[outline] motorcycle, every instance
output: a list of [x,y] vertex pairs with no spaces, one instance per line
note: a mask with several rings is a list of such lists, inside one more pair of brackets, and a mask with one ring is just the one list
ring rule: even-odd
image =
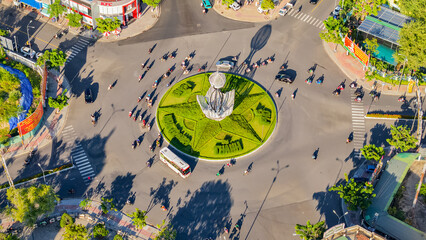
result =
[[150,168],[151,168],[151,166],[152,164],[150,160],[149,159],[146,163],[147,167]]
[[398,98],[398,102],[405,102],[406,100],[405,96],[402,96]]
[[355,81],[350,84],[350,88],[356,88],[357,87],[357,83]]
[[336,96],[340,95],[340,91],[341,90],[337,89],[333,91],[333,95],[337,95]]
[[357,96],[355,99],[356,102],[362,102],[362,97],[361,96]]
[[132,149],[135,149],[136,147],[136,142],[134,140],[132,144]]

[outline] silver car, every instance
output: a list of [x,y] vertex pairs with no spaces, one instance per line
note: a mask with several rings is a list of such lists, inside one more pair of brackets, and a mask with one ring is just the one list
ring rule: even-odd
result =
[[235,1],[236,2],[234,2],[230,5],[230,9],[231,8],[236,11],[238,11],[240,8],[241,7],[239,3]]

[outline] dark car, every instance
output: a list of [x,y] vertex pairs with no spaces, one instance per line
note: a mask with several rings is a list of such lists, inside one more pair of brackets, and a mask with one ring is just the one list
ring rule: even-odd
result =
[[314,5],[317,4],[318,0],[310,0],[309,3]]
[[281,72],[276,75],[275,80],[276,80],[286,83],[290,84],[293,83],[294,79],[292,76],[287,73],[283,72]]
[[93,101],[93,97],[92,92],[90,88],[87,88],[85,91],[85,102],[88,103],[92,103]]

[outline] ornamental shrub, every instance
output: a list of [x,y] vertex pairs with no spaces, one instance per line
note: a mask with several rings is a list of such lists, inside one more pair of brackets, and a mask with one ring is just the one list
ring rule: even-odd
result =
[[259,120],[259,122],[263,125],[267,125],[271,124],[271,117],[272,113],[271,110],[260,104],[259,104],[257,108],[256,109],[256,115]]
[[180,85],[180,86],[173,90],[172,95],[177,97],[181,97],[186,96],[192,92],[192,91],[195,87],[195,83],[191,81],[188,81],[184,83]]

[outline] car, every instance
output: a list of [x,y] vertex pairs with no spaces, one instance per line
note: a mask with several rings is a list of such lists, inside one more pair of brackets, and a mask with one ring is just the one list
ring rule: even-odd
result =
[[21,47],[21,53],[25,54],[24,55],[24,57],[30,56],[28,57],[33,58],[34,58],[34,57],[36,54],[36,52],[28,47]]
[[367,182],[370,180],[368,178],[362,177],[357,177],[353,178],[354,182],[361,183]]
[[285,72],[281,72],[276,75],[275,80],[276,80],[286,83],[290,84],[294,82],[294,78],[289,74]]
[[93,101],[93,97],[92,92],[90,88],[87,88],[85,91],[85,102],[88,103],[92,103]]
[[233,61],[225,60],[219,60],[216,64],[217,67],[229,68],[233,68],[235,64]]
[[287,3],[284,7],[279,10],[279,15],[284,16],[293,8],[293,4],[289,3]]
[[333,11],[332,14],[334,18],[338,18],[341,8],[338,4]]
[[202,1],[204,8],[208,9],[212,8],[212,6],[209,0],[202,0]]
[[235,1],[236,2],[234,2],[230,5],[230,9],[231,8],[236,11],[238,11],[240,8],[241,7],[239,3]]
[[372,164],[373,165],[368,165],[366,171],[366,172],[371,173],[373,173],[375,171],[376,167],[376,165]]
[[310,0],[309,3],[314,5],[317,4],[318,0]]

